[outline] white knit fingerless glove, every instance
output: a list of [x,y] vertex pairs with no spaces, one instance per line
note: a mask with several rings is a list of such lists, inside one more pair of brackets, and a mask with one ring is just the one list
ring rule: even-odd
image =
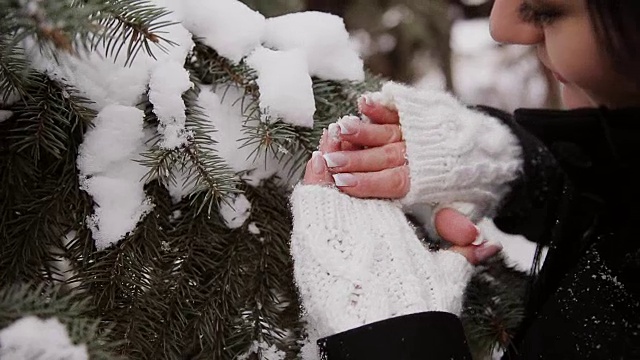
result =
[[460,314],[463,291],[474,269],[460,254],[448,251],[430,252],[416,236],[400,208],[390,201],[353,198],[332,188],[315,185],[297,185],[291,197],[291,202],[294,221],[291,242],[291,250],[294,262],[294,274],[308,322],[320,338],[391,317],[426,311],[442,311]]
[[441,90],[422,90],[387,81],[379,92],[365,95],[365,101],[381,103],[398,111],[410,169],[410,191],[401,203],[409,207],[419,204],[428,204],[432,209],[443,205],[448,206],[452,204],[475,221],[493,214],[502,199],[509,190],[509,182],[516,178],[522,166],[521,149],[517,139],[506,125],[502,124],[499,120],[468,108],[451,95]]

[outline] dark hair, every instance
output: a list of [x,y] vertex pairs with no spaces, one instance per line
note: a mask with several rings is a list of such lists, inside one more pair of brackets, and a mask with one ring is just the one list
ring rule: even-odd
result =
[[611,58],[615,70],[625,76],[631,76],[637,87],[640,88],[640,0],[586,0],[586,4],[592,21],[595,25],[595,29],[599,42],[608,53],[612,54]]

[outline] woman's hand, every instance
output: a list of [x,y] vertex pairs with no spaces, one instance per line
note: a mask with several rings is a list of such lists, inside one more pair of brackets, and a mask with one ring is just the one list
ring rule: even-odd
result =
[[[503,247],[499,244],[484,242],[478,245],[473,243],[481,236],[477,227],[468,219],[463,215],[457,211],[449,208],[444,208],[435,215],[434,221],[436,230],[442,238],[453,245],[448,249],[464,256],[470,263],[475,265],[483,262],[499,252]],[[303,183],[309,185],[334,185],[334,180],[322,155],[337,151],[341,148],[340,142],[330,136],[325,131],[320,142],[319,151],[313,153],[312,158],[307,162]]]
[[379,198],[398,199],[404,197],[408,193],[410,184],[409,177],[409,169],[406,163],[405,153],[406,149],[399,123],[399,117],[397,112],[378,104],[368,104],[361,102],[359,107],[361,112],[370,119],[371,123],[361,121],[354,117],[341,119],[335,127],[335,134],[329,138],[337,137],[341,145],[336,146],[330,151],[322,151],[328,167],[335,181],[335,185],[339,187],[341,191],[352,196],[362,198]]

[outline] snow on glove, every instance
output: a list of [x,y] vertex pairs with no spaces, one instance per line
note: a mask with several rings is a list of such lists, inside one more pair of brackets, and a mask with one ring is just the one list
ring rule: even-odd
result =
[[521,149],[517,139],[506,125],[496,119],[467,107],[451,95],[441,90],[416,89],[393,82],[386,82],[380,92],[365,94],[363,99],[368,102],[379,103],[398,111],[410,170],[410,191],[401,202],[409,209],[426,204],[433,210],[442,206],[452,206],[475,222],[493,214],[501,201],[509,190],[509,182],[517,177],[522,167]]
[[387,318],[425,311],[442,311],[460,314],[464,288],[474,269],[460,254],[446,251],[431,252],[419,240],[399,207],[390,201],[352,198],[334,188],[315,185],[297,185],[291,197],[291,202],[294,221],[291,243],[295,278],[310,327],[314,329],[318,337],[324,337]]

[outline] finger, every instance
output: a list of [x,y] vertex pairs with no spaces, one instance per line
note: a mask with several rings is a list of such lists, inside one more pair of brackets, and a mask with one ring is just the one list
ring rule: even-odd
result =
[[456,210],[449,208],[444,208],[437,212],[434,218],[434,224],[439,236],[451,243],[458,246],[466,246],[471,244],[480,236],[480,232],[473,222]]
[[334,174],[333,178],[337,187],[343,192],[352,196],[360,198],[375,198],[398,199],[404,197],[408,193],[410,184],[409,177],[409,170],[407,166],[402,166],[376,172],[358,173],[344,173]]
[[339,151],[349,151],[362,150],[364,146],[360,146],[352,143],[348,141],[340,141],[340,147]]
[[331,153],[336,151],[340,151],[341,147],[341,143],[338,137],[339,131],[339,126],[335,123],[329,124],[328,130],[323,133],[322,141],[320,143],[319,150],[323,153]]
[[453,251],[460,254],[466,258],[468,262],[474,265],[477,265],[485,262],[489,259],[497,254],[502,250],[502,245],[495,243],[490,243],[486,242],[480,245],[458,246],[454,246],[450,247],[447,251]]
[[373,147],[402,141],[402,132],[400,126],[396,124],[372,124],[363,122],[355,118],[350,117],[341,119],[338,122],[340,139],[361,146]]
[[329,185],[333,184],[333,178],[329,172],[321,152],[316,150],[312,155],[311,159],[307,163],[303,180],[303,184],[308,185]]
[[359,150],[345,151],[341,151],[330,153],[326,153],[323,155],[331,172],[336,173],[369,172],[374,172],[399,167],[405,165],[406,161],[405,156],[405,143],[393,143],[387,145]]
[[373,123],[380,124],[399,124],[400,121],[398,113],[396,110],[389,109],[389,108],[383,105],[374,103],[368,103],[367,101],[361,100],[358,104],[359,110],[362,114],[368,117]]

